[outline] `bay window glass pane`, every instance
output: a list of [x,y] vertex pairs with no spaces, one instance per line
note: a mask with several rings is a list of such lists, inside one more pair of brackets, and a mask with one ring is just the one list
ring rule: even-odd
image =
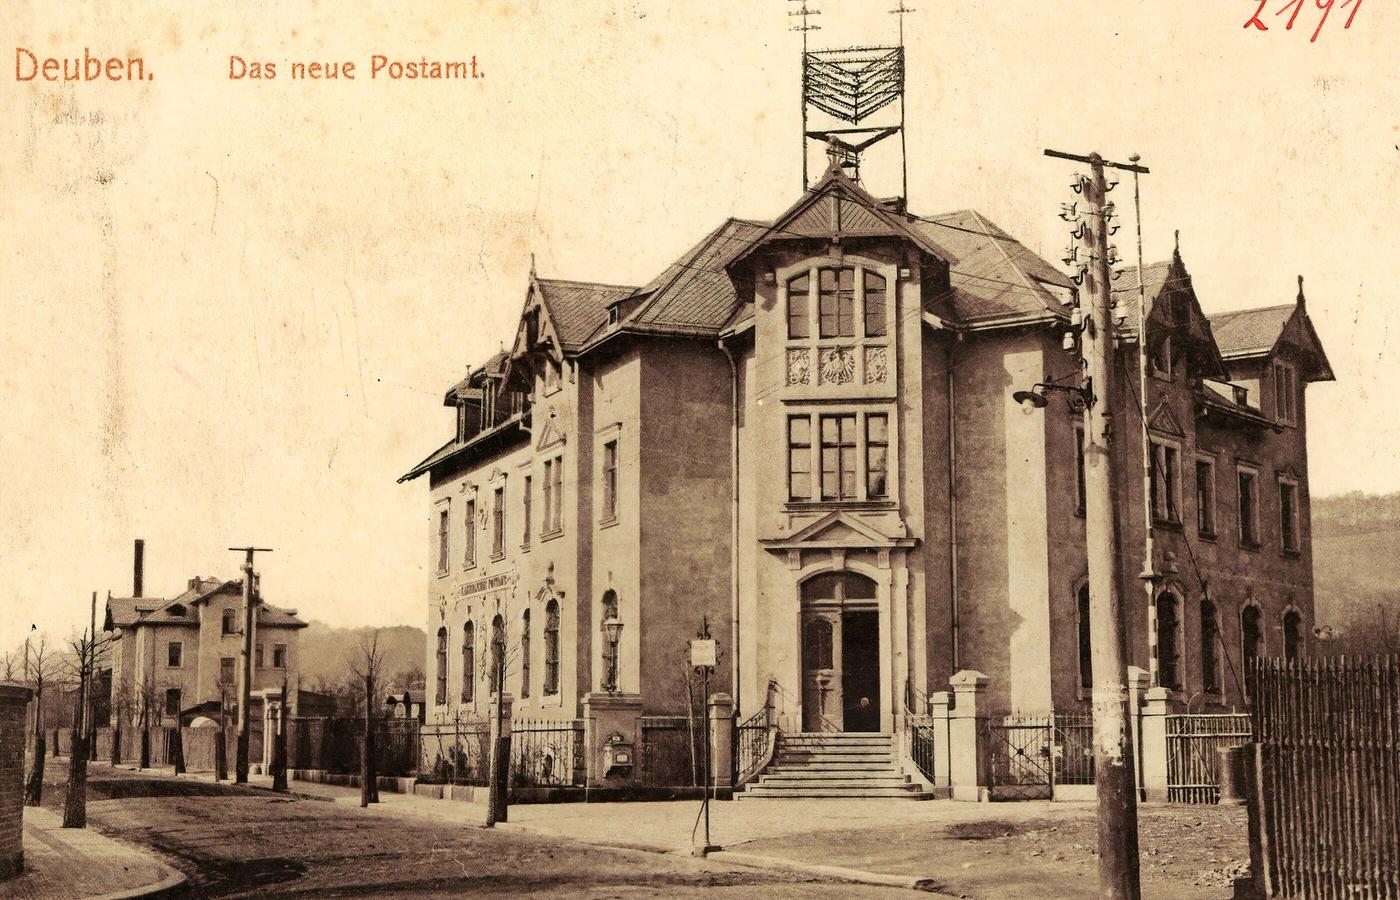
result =
[[808,274],[804,273],[791,279],[788,283],[788,338],[805,338],[810,336],[810,282]]
[[872,272],[864,272],[864,294],[865,304],[864,311],[866,336],[884,336],[887,331],[886,296],[886,280],[881,276]]

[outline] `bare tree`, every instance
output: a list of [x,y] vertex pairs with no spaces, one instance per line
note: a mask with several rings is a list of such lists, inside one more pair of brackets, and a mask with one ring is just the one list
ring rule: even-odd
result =
[[359,634],[357,650],[349,661],[351,672],[363,682],[365,718],[365,726],[361,742],[361,806],[379,802],[374,753],[375,687],[384,663],[384,655],[379,645],[380,629],[374,629],[370,632]]
[[25,803],[30,806],[39,806],[42,799],[45,760],[47,751],[43,717],[45,689],[56,681],[59,673],[59,659],[49,648],[44,634],[26,644],[26,660],[27,682],[34,692],[33,763],[26,788]]
[[6,651],[0,661],[0,681],[9,682],[18,682],[23,671],[24,661],[21,654],[13,651]]
[[93,630],[85,630],[81,635],[70,640],[70,646],[76,659],[76,671],[79,688],[79,698],[74,710],[71,741],[69,774],[67,782],[62,827],[67,828],[84,828],[86,824],[86,791],[89,750],[89,726],[92,718],[91,697],[99,647]]

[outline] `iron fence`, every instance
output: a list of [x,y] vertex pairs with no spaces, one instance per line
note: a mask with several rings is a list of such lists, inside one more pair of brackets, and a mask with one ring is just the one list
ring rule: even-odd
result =
[[1256,747],[1253,760],[1258,797],[1252,823],[1265,891],[1272,896],[1400,898],[1400,656],[1368,659],[1338,658],[1255,660],[1248,671]]
[[641,719],[641,747],[639,755],[639,775],[643,785],[661,787],[694,786],[702,783],[702,770],[704,756],[702,723],[685,716],[646,716]]
[[1167,748],[1168,802],[1197,804],[1213,804],[1219,801],[1219,774],[1218,769],[1219,749],[1249,743],[1253,737],[1249,713],[1225,713],[1221,714],[1174,714],[1165,717]]
[[993,717],[987,723],[987,743],[989,750],[989,792],[993,800],[1051,799],[1056,785],[1091,785],[1095,783],[1092,716],[1084,713],[1055,711],[1048,713],[1025,714],[1015,713]]
[[586,774],[584,747],[583,723],[579,720],[513,720],[511,724],[511,785],[518,787],[541,787],[564,786],[583,784]]
[[489,784],[490,726],[488,722],[457,720],[449,723],[426,724],[422,726],[419,747],[419,778],[442,784],[485,786]]
[[1093,730],[1092,714],[1057,712],[1053,713],[1054,740],[1052,745],[1053,783],[1057,785],[1095,785]]

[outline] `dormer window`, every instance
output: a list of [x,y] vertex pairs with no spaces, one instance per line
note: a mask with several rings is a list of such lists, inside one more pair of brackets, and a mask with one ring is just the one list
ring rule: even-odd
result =
[[459,443],[465,441],[468,427],[467,420],[467,407],[465,401],[459,400],[456,405],[457,413],[457,439]]
[[891,296],[896,267],[856,266],[815,266],[786,272],[782,283],[788,346],[785,354],[787,386],[835,387],[846,395],[878,384],[882,393],[892,381],[889,370],[892,350],[890,342],[895,297]]
[[186,614],[186,607],[179,603],[171,605],[168,609],[169,615],[173,617],[183,618]]
[[1273,363],[1273,385],[1275,418],[1278,422],[1289,425],[1296,425],[1297,372],[1295,367],[1289,363],[1279,360]]
[[1152,366],[1153,374],[1168,380],[1172,379],[1174,374],[1172,342],[1170,336],[1164,336],[1156,345],[1152,353]]

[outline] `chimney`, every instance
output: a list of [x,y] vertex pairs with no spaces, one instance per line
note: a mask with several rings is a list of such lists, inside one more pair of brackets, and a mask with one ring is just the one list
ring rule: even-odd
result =
[[144,540],[137,538],[134,545],[133,597],[138,598],[143,597],[144,553]]

